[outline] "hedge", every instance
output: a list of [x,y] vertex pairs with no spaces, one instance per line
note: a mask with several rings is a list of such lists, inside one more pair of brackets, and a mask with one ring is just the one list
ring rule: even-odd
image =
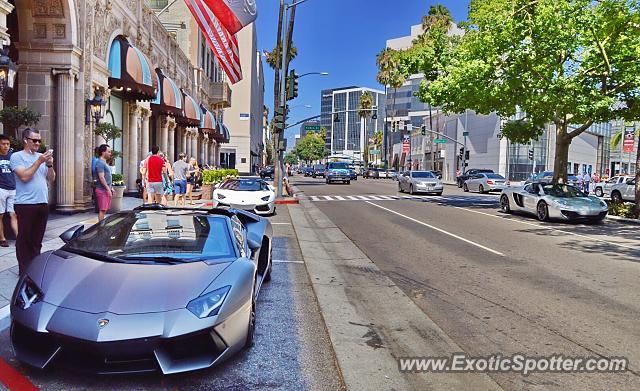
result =
[[234,177],[238,176],[238,169],[223,169],[219,170],[203,170],[202,175],[203,184],[214,184],[222,182],[226,177]]

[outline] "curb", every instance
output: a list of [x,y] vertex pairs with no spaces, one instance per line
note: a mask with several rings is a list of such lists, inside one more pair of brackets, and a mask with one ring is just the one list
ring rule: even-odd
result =
[[292,198],[288,199],[277,199],[275,202],[275,204],[280,205],[286,205],[295,204],[299,204],[299,200],[296,198]]
[[631,224],[640,225],[640,219],[633,219],[616,216],[607,215],[606,218],[615,222],[620,223],[627,223]]

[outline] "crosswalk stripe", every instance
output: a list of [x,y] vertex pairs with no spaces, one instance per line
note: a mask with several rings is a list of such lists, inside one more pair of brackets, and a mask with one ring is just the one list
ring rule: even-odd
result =
[[318,201],[319,199],[319,197],[317,196],[310,196],[311,201]]
[[331,196],[324,196],[325,199],[329,201],[332,201],[333,200]]
[[353,196],[347,196],[347,198],[349,198],[351,200],[359,200],[357,197]]
[[343,201],[346,199],[343,197],[339,196],[335,196],[335,198],[341,201]]
[[392,200],[394,199],[390,196],[386,196],[380,195],[381,196],[377,196],[383,200]]
[[370,200],[365,196],[355,196],[357,197],[361,200],[366,200],[364,201]]
[[372,200],[382,200],[382,199],[376,196],[371,195],[368,197]]

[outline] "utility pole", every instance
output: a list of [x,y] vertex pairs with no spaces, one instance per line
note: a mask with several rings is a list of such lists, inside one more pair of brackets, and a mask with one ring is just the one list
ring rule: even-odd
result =
[[[276,46],[274,55],[276,60],[274,78],[274,104],[273,108],[274,116],[280,106],[280,69],[282,64],[280,60],[284,43],[282,37],[282,32],[283,22],[285,15],[285,7],[284,0],[280,0],[280,6]],[[277,194],[281,196],[282,192],[281,185],[278,187],[278,183],[282,184],[282,178],[280,166],[280,131],[275,131],[273,139],[274,165],[274,181],[279,192]]]

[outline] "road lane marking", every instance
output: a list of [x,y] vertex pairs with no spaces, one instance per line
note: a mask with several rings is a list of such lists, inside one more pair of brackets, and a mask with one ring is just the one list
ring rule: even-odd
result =
[[444,230],[423,222],[390,209],[384,207],[371,202],[367,201],[367,203],[376,207],[405,218],[416,223],[427,227],[431,229],[439,232],[472,245],[497,255],[502,256],[506,256],[500,252],[487,247]]
[[345,199],[344,197],[338,196],[334,196],[337,200],[344,201]]
[[552,227],[545,226],[516,219],[512,219],[500,216],[478,211],[460,207],[454,207],[454,208],[469,212],[483,215],[509,221],[517,222],[523,224],[532,226],[543,229],[555,231],[591,240],[602,242],[611,245],[634,250],[638,250],[638,245],[634,246],[621,244],[598,238],[571,232]]
[[4,330],[10,326],[10,305],[7,305],[1,308],[0,309],[0,332],[4,331]]
[[289,263],[300,264],[304,264],[304,262],[302,261],[298,261],[280,260],[272,260],[272,263]]
[[393,200],[395,199],[390,196],[379,195],[378,197],[384,200]]
[[370,195],[369,198],[371,200],[378,200],[378,201],[382,200],[382,199],[376,196]]
[[317,196],[310,196],[310,199],[313,201],[319,201],[319,197]]
[[357,197],[361,200],[368,201],[369,199],[365,196],[355,196]]
[[347,196],[347,198],[349,198],[351,200],[359,200],[357,197],[353,196]]
[[331,196],[323,196],[326,200],[331,201],[333,200]]

